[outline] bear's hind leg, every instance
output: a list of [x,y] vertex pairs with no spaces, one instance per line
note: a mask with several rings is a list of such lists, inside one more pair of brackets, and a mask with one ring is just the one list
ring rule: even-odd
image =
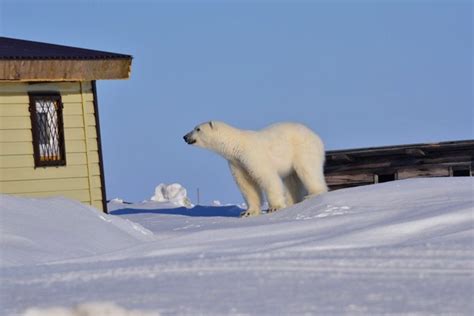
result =
[[302,201],[303,200],[306,193],[304,189],[304,187],[301,181],[295,172],[293,172],[284,178],[283,177],[283,182],[286,188],[286,194],[287,206],[290,206],[297,203]]
[[325,179],[323,166],[314,161],[314,159],[301,159],[295,163],[295,170],[298,176],[305,188],[308,195],[304,198],[315,196],[327,192],[328,190]]
[[243,168],[233,163],[229,163],[229,166],[236,182],[240,190],[247,205],[247,210],[241,213],[241,217],[245,217],[254,216],[260,215],[260,210],[262,199],[262,193],[258,185]]

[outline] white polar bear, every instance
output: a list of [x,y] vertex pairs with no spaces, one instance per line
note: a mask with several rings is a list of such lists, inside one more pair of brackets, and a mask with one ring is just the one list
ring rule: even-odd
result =
[[325,157],[324,146],[320,138],[307,127],[296,123],[277,123],[259,131],[253,131],[237,129],[222,122],[211,121],[199,125],[192,131],[185,135],[184,139],[187,143],[211,150],[221,155],[228,161],[231,171],[248,207],[242,216],[252,216],[259,215],[262,202],[262,192],[266,196],[269,206],[269,213],[301,201],[307,196],[315,196],[327,191],[323,168]]

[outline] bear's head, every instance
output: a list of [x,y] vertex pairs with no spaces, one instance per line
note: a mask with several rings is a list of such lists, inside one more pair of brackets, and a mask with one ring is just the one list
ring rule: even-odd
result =
[[212,148],[216,135],[214,135],[215,131],[217,128],[216,123],[212,121],[208,121],[210,122],[203,123],[197,126],[190,132],[186,134],[183,138],[187,144],[194,145],[199,147],[208,148]]
[[210,122],[203,123],[197,126],[183,137],[186,143],[210,150],[219,154],[229,159],[235,155],[236,150],[239,145],[241,135],[238,129],[232,127],[225,123],[217,121],[208,121]]

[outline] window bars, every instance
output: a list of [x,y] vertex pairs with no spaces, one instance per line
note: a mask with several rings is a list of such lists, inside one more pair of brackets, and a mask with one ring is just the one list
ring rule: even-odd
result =
[[34,154],[35,162],[35,167],[54,166],[61,166],[66,165],[65,154],[64,134],[62,110],[63,106],[60,95],[56,93],[44,94],[30,93],[30,110],[32,126]]

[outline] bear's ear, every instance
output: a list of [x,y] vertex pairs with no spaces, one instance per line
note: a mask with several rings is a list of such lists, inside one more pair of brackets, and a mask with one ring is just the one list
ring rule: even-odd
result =
[[214,127],[213,122],[211,121],[210,120],[209,124],[212,130]]

